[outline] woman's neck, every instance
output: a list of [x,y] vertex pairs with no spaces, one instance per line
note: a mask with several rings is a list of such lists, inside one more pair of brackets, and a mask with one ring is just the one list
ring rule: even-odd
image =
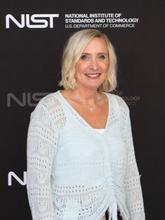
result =
[[76,89],[72,90],[68,90],[70,98],[85,104],[86,103],[91,105],[93,104],[97,104],[101,97],[101,94],[96,90],[82,89],[84,90],[80,89]]

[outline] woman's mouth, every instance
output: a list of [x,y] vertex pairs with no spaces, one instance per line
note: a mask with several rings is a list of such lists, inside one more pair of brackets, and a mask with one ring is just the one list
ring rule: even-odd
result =
[[86,76],[91,79],[95,79],[100,78],[98,77],[102,74],[100,73],[85,73]]

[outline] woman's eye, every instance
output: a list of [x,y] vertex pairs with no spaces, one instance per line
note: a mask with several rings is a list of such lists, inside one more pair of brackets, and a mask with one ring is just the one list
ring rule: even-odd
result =
[[83,60],[87,60],[88,58],[88,56],[84,54],[82,55],[81,55],[80,59]]
[[106,59],[106,55],[102,54],[103,55],[99,55],[99,59],[103,59],[102,60]]
[[[90,55],[86,54],[82,54],[80,58],[80,59],[85,61],[88,60],[92,59],[92,57]],[[105,54],[100,54],[96,57],[98,57],[98,59],[103,60],[107,58],[107,55]]]

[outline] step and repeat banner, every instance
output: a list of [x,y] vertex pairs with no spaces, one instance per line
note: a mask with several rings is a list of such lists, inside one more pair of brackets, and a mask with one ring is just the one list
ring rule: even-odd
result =
[[88,28],[95,28],[104,32],[108,35],[115,47],[118,59],[118,94],[124,98],[130,108],[134,142],[137,161],[141,177],[146,215],[148,220],[163,220],[164,216],[163,208],[164,204],[165,188],[164,190],[165,178],[163,169],[165,149],[163,145],[164,129],[163,130],[165,85],[164,76],[164,57],[163,44],[165,39],[163,35],[165,5],[163,1],[128,1],[76,2],[78,1],[58,2],[49,0],[45,1],[26,2],[20,1],[8,1],[2,0],[0,14],[0,109],[1,113],[0,130],[1,135],[0,172],[0,192],[1,206],[0,219],[5,220],[15,219],[20,220],[30,220],[31,216],[26,191],[26,140],[30,114],[40,99],[46,95],[59,89],[58,82],[60,78],[61,58],[63,48],[68,37],[75,31]]

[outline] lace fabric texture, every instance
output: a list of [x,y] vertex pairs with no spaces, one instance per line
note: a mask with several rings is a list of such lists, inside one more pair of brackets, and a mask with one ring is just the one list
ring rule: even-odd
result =
[[32,112],[28,131],[27,146],[27,192],[33,220],[103,220],[106,211],[109,207],[110,212],[109,219],[117,220],[117,206],[120,211],[123,220],[145,220],[145,216],[142,193],[138,168],[136,162],[132,135],[130,118],[128,106],[120,96],[109,94],[111,101],[109,123],[104,131],[100,133],[91,128],[71,109],[64,102],[58,92],[49,95],[43,98]]

